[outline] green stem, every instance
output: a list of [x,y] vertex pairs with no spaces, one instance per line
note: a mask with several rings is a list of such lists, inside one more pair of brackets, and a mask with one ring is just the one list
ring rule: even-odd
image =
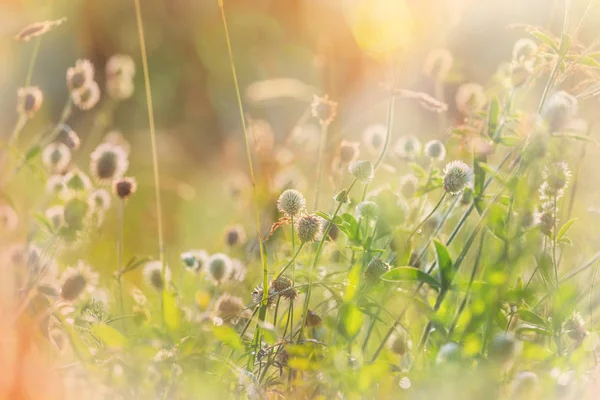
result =
[[322,122],[321,127],[321,136],[319,144],[318,152],[317,169],[317,176],[315,198],[314,209],[317,210],[319,205],[320,185],[321,185],[323,165],[324,161],[325,148],[327,144],[328,125]]

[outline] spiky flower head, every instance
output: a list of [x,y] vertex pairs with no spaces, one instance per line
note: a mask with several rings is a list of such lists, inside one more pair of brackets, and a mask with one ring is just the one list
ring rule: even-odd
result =
[[242,244],[246,241],[246,233],[244,227],[241,225],[235,225],[228,228],[225,235],[225,241],[228,246],[236,246]]
[[430,158],[436,160],[443,161],[446,155],[446,149],[444,145],[441,141],[437,140],[433,140],[425,143],[425,155]]
[[[254,288],[251,294],[251,298],[253,303],[257,305],[262,303],[263,296],[264,290],[262,284]],[[267,308],[274,308],[277,302],[277,297],[275,289],[273,287],[269,287],[267,301]]]
[[226,255],[221,253],[217,253],[210,256],[207,262],[208,268],[208,273],[211,280],[216,284],[220,284],[228,280],[230,276],[232,268],[232,263],[230,258]]
[[382,275],[387,272],[391,269],[390,265],[379,258],[373,258],[369,263],[364,273],[365,280],[369,284],[375,284],[379,282]]
[[543,172],[543,178],[546,185],[547,186],[544,194],[549,195],[555,195],[561,193],[565,189],[568,184],[571,177],[571,173],[566,162],[562,161],[560,162],[554,163],[547,165]]
[[499,363],[500,365],[505,366],[509,365],[514,359],[519,349],[518,343],[514,335],[509,332],[502,332],[495,335],[491,340],[488,351],[488,358]]
[[150,261],[145,264],[143,270],[143,275],[145,280],[147,284],[153,287],[159,291],[163,290],[165,281],[167,283],[171,281],[171,272],[169,267],[165,265],[165,271],[164,282],[162,275],[162,268],[163,266],[161,261]]
[[113,186],[113,191],[119,198],[124,199],[129,198],[132,194],[136,192],[137,188],[137,184],[135,179],[131,177],[124,177],[114,181]]
[[89,60],[85,59],[80,59],[76,61],[75,66],[67,69],[66,78],[68,88],[72,91],[77,91],[83,89],[89,82],[93,81],[94,77],[94,66]]
[[395,154],[402,159],[411,161],[416,159],[420,155],[422,147],[421,143],[417,137],[411,135],[403,136],[399,138],[396,144],[395,150]]
[[534,224],[539,227],[541,232],[546,236],[551,237],[556,223],[556,214],[552,204],[548,203],[543,205],[540,210],[536,211],[534,215]]
[[245,309],[245,305],[243,301],[240,297],[234,296],[224,293],[217,300],[215,304],[214,309],[215,316],[226,322],[236,323],[239,318],[246,316]]
[[61,173],[65,171],[69,165],[71,161],[71,153],[69,149],[64,143],[54,142],[47,145],[44,149],[42,153],[42,160],[44,164],[48,169],[50,171],[54,173]]
[[363,201],[356,206],[355,214],[359,218],[367,219],[372,221],[377,219],[379,216],[379,208],[375,202],[371,201]]
[[306,322],[306,326],[309,327],[315,327],[321,325],[322,321],[322,318],[315,312],[311,310],[307,310]]
[[84,173],[78,169],[74,169],[68,173],[64,176],[64,181],[67,188],[72,191],[79,192],[87,191],[92,188],[92,184],[90,178]]
[[91,294],[95,289],[98,284],[99,275],[91,267],[80,260],[75,267],[69,267],[63,274],[60,295],[63,300],[70,302],[77,300],[82,294],[86,293]]
[[301,243],[311,243],[318,239],[321,234],[322,226],[319,217],[312,215],[305,215],[296,220],[296,229],[299,239]]
[[75,151],[79,149],[80,145],[80,139],[76,132],[69,126],[65,124],[60,124],[59,127],[60,130],[57,136],[56,140],[57,142],[65,144],[71,151]]
[[89,204],[84,200],[76,196],[65,203],[64,208],[64,220],[66,225],[70,228],[77,230],[83,228],[86,222],[89,215],[90,209]]
[[337,103],[329,99],[329,97],[326,93],[322,98],[314,94],[312,105],[311,103],[311,113],[313,117],[318,119],[321,126],[326,126],[330,124],[335,118],[337,114]]
[[379,124],[375,124],[367,127],[363,134],[363,142],[368,152],[372,155],[379,155],[381,152],[385,143],[386,138],[387,134],[387,129],[385,125]]
[[471,183],[473,174],[471,168],[462,161],[456,160],[447,164],[444,169],[443,186],[446,192],[452,195],[458,194],[467,186]]
[[97,147],[90,155],[90,173],[101,183],[107,183],[120,178],[125,174],[129,165],[127,153],[119,146],[104,142]]
[[44,97],[42,92],[39,87],[31,86],[27,87],[18,89],[17,94],[18,99],[17,102],[17,112],[21,115],[31,119],[40,108],[43,102]]
[[305,210],[306,206],[306,201],[303,195],[298,190],[292,189],[286,189],[280,196],[277,202],[277,206],[278,210],[287,216],[292,217],[297,216]]
[[339,160],[341,164],[346,165],[356,160],[360,153],[359,142],[352,142],[344,140],[340,143],[339,154]]
[[295,300],[298,296],[298,291],[295,287],[294,289],[292,280],[284,276],[278,276],[277,278],[271,281],[271,286],[274,290],[279,296],[291,301]]
[[570,338],[577,342],[581,342],[588,334],[584,326],[585,322],[583,318],[580,313],[574,312],[571,316],[565,323],[565,329]]
[[18,216],[15,210],[10,206],[6,204],[0,204],[0,233],[11,232],[15,230],[18,226],[19,220]]
[[578,110],[578,99],[564,91],[558,91],[552,95],[544,105],[541,112],[541,117],[546,122],[549,133],[559,132],[565,129],[576,115]]
[[206,265],[209,255],[206,250],[200,249],[202,250],[192,250],[182,253],[180,257],[185,266],[186,267],[197,273]]
[[96,210],[105,211],[109,209],[111,204],[111,198],[110,194],[107,190],[102,188],[99,188],[94,190],[89,194],[88,198],[88,202],[92,210]]
[[429,52],[424,62],[423,69],[424,74],[440,82],[445,80],[454,62],[454,58],[449,50],[444,48],[437,48],[439,49],[434,49]]
[[60,229],[65,224],[64,213],[64,206],[60,205],[56,205],[48,208],[45,212],[45,216],[55,230]]
[[371,182],[374,178],[374,168],[373,164],[369,161],[365,160],[358,160],[360,161],[355,161],[350,164],[348,169],[351,175],[362,182],[362,183],[367,184]]
[[470,115],[481,110],[487,102],[487,99],[482,85],[475,83],[467,83],[460,86],[457,91],[455,99],[457,108],[460,113],[464,115]]
[[96,81],[93,80],[86,83],[84,87],[78,90],[71,92],[72,101],[78,108],[84,111],[90,110],[97,104],[100,99],[100,89]]

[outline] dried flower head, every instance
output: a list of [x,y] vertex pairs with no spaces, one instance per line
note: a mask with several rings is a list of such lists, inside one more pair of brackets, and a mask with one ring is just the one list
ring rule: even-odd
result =
[[387,272],[391,269],[390,265],[379,258],[373,258],[369,263],[364,273],[365,281],[369,284],[375,284],[379,282],[382,275]]
[[321,126],[326,126],[330,124],[335,118],[337,113],[337,103],[330,100],[328,95],[326,94],[322,97],[314,95],[312,104],[311,105],[311,110],[312,116],[318,119]]
[[147,284],[155,288],[156,290],[161,291],[165,286],[165,282],[168,284],[171,280],[171,272],[169,267],[165,265],[165,271],[164,280],[163,282],[162,270],[163,266],[161,261],[150,261],[145,264],[143,270],[143,274]]
[[318,217],[314,215],[305,215],[296,220],[296,229],[299,239],[301,243],[312,243],[320,237],[321,233],[322,226]]
[[282,276],[278,276],[277,278],[271,281],[271,286],[274,290],[279,296],[291,301],[295,300],[298,296],[298,291],[295,287],[294,289],[292,280],[286,277]]
[[29,86],[31,87],[19,88],[17,92],[17,111],[20,115],[32,118],[35,114],[40,108],[43,102],[44,97],[42,92],[39,87],[35,86]]
[[79,137],[75,131],[69,126],[65,124],[61,124],[57,127],[59,128],[59,132],[56,138],[56,142],[62,143],[66,145],[71,151],[75,151],[79,149],[80,145],[80,141]]
[[552,205],[544,204],[541,209],[535,212],[534,217],[534,225],[539,226],[541,232],[546,236],[551,237],[557,220],[555,211]]
[[367,127],[363,134],[363,142],[368,152],[372,155],[379,155],[384,147],[387,134],[387,126],[380,124],[376,124]]
[[232,267],[232,263],[230,258],[226,255],[221,253],[217,253],[210,256],[207,262],[208,268],[208,273],[211,280],[217,285],[222,283],[228,280],[231,274]]
[[225,241],[228,246],[236,246],[242,244],[246,241],[246,233],[244,227],[241,225],[236,225],[227,229],[225,237]]
[[343,140],[341,141],[338,155],[339,161],[342,165],[346,165],[356,160],[361,152],[359,148],[360,144],[357,142],[352,142]]
[[65,225],[64,212],[64,206],[60,205],[56,205],[48,208],[45,212],[45,216],[55,230],[59,229]]
[[94,77],[94,66],[89,60],[85,59],[80,59],[76,61],[76,62],[74,67],[70,67],[67,69],[66,78],[67,86],[71,92],[78,91],[82,89],[91,82],[93,81]]
[[559,132],[565,129],[577,114],[578,108],[578,99],[564,91],[558,91],[553,94],[544,105],[541,112],[541,117],[546,122],[549,133]]
[[351,175],[363,183],[366,184],[370,183],[374,178],[374,168],[373,164],[369,161],[365,160],[358,160],[360,161],[355,161],[350,164],[348,169]]
[[86,83],[85,86],[78,90],[72,91],[71,95],[73,103],[81,110],[86,111],[92,109],[98,102],[100,98],[100,89],[96,81],[93,80]]
[[90,173],[101,183],[107,183],[120,178],[124,175],[128,168],[129,164],[127,153],[119,146],[108,143],[102,143],[90,154]]
[[130,177],[124,177],[114,181],[113,186],[113,191],[119,198],[124,199],[129,198],[132,194],[136,192],[137,188],[137,184],[134,178]]
[[456,160],[447,164],[444,169],[443,186],[446,192],[452,195],[459,194],[466,186],[470,185],[472,178],[472,169],[462,161]]
[[464,115],[470,115],[481,110],[487,102],[487,98],[482,85],[475,83],[467,83],[460,86],[457,91],[455,99],[457,108],[460,113]]
[[307,310],[306,322],[306,326],[309,327],[315,327],[321,325],[322,321],[321,317],[318,314],[311,310]]
[[70,267],[63,273],[60,294],[61,298],[66,301],[72,302],[81,297],[84,293],[91,294],[95,289],[98,284],[99,275],[91,267],[80,260],[75,267]]
[[92,184],[90,178],[84,173],[77,169],[75,169],[64,175],[64,181],[67,188],[72,191],[78,192],[87,191],[92,188]]
[[0,234],[2,233],[11,232],[15,230],[18,226],[19,220],[18,216],[15,210],[10,206],[6,204],[0,204]]
[[66,21],[66,18],[62,18],[57,20],[49,21],[36,22],[29,25],[22,29],[15,37],[16,40],[23,41],[27,42],[33,38],[41,36]]
[[99,188],[94,190],[89,194],[88,198],[88,202],[92,210],[96,210],[105,211],[109,209],[111,204],[111,198],[110,193],[105,189]]
[[303,195],[298,191],[294,189],[288,189],[283,192],[278,199],[277,203],[277,207],[280,212],[287,216],[292,217],[297,216],[305,210],[306,206],[306,201]]
[[226,322],[236,323],[240,317],[245,317],[247,313],[245,313],[245,305],[243,301],[240,297],[234,296],[224,293],[217,300],[214,307],[214,312],[215,316],[221,319]]
[[424,74],[440,82],[445,80],[454,62],[454,58],[449,50],[444,48],[437,49],[434,49],[429,52],[424,62],[423,69]]
[[89,215],[90,209],[88,202],[78,197],[74,197],[65,203],[64,208],[64,220],[66,225],[70,228],[77,230],[81,229],[85,224]]
[[402,333],[398,333],[394,335],[390,338],[389,344],[390,348],[394,353],[402,356],[406,353],[408,346],[406,335],[403,331]]
[[[251,299],[254,304],[258,305],[262,303],[264,290],[262,285],[260,285],[255,287],[251,293]],[[273,287],[269,287],[267,301],[267,308],[274,308],[277,302],[277,297],[276,292]]]
[[49,171],[56,173],[61,173],[65,171],[69,165],[71,161],[71,153],[69,149],[64,143],[54,142],[47,145],[44,149],[42,153],[42,161]]
[[441,141],[437,140],[433,140],[426,143],[424,152],[426,156],[432,159],[436,160],[443,161],[446,155],[446,149],[444,145]]
[[537,53],[538,47],[536,43],[532,40],[527,38],[522,38],[517,41],[513,47],[512,54],[513,61],[524,65],[528,64],[532,66],[535,61],[535,54]]
[[547,165],[543,172],[543,178],[546,185],[547,190],[544,191],[546,195],[556,195],[560,193],[565,189],[568,184],[571,177],[571,173],[566,162],[562,161],[563,162],[558,162]]
[[407,136],[403,136],[399,138],[396,145],[395,150],[396,155],[400,157],[401,159],[413,161],[421,152],[421,142],[414,136],[411,135]]
[[373,221],[374,220],[378,219],[379,215],[379,208],[374,201],[363,201],[357,205],[355,211],[357,218],[361,218]]
[[577,312],[573,312],[571,316],[565,323],[565,330],[568,335],[572,339],[577,342],[581,342],[588,334],[584,326],[585,322],[581,314]]
[[205,250],[192,250],[182,253],[180,257],[186,267],[197,273],[205,266],[208,260],[209,256],[208,252]]
[[406,199],[410,199],[415,195],[417,190],[419,186],[418,178],[411,174],[405,175],[400,179],[400,192]]

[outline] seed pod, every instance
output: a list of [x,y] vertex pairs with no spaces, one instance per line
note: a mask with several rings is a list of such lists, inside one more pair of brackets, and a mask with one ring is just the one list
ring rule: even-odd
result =
[[301,243],[310,243],[315,241],[320,236],[321,232],[321,224],[319,218],[313,215],[306,215],[299,218],[296,222],[296,229],[299,239]]
[[443,185],[444,188],[449,194],[454,195],[459,194],[465,187],[471,183],[472,179],[472,171],[464,162],[456,160],[458,161],[453,161],[447,164],[444,170]]
[[137,189],[137,185],[135,179],[130,177],[126,177],[118,179],[114,182],[113,187],[113,191],[118,197],[122,199],[126,199],[130,197],[134,193],[135,193]]

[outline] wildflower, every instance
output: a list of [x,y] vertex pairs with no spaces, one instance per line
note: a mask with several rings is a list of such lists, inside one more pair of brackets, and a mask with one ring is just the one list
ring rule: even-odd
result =
[[301,243],[310,243],[316,241],[321,234],[322,227],[319,218],[313,215],[306,215],[299,218],[296,222],[296,229],[299,239]]
[[42,160],[45,166],[52,172],[60,173],[66,170],[69,165],[71,161],[71,153],[68,147],[62,143],[54,142],[47,145],[44,149],[42,153]]
[[407,350],[407,341],[406,337],[404,333],[400,333],[402,334],[396,334],[391,337],[389,343],[390,349],[396,354],[401,355],[401,356],[405,354]]
[[10,206],[3,203],[0,207],[0,233],[7,232],[12,232],[17,228],[19,220],[18,216],[15,210]]
[[326,126],[330,124],[334,119],[337,113],[337,103],[330,100],[327,94],[321,97],[314,95],[313,101],[311,105],[311,110],[312,116],[318,119],[321,126]]
[[512,54],[513,61],[514,61],[520,64],[533,66],[535,53],[537,52],[538,48],[537,44],[533,40],[525,38],[522,38],[517,41],[513,47]]
[[288,364],[290,356],[288,352],[284,348],[280,348],[275,357],[275,362],[281,367],[286,367]]
[[367,283],[373,285],[379,282],[382,275],[387,272],[391,269],[390,265],[379,258],[373,258],[369,263],[364,273],[364,276]]
[[68,88],[72,92],[78,91],[82,89],[91,82],[93,81],[94,77],[94,67],[92,63],[86,59],[80,59],[76,61],[76,62],[74,67],[70,67],[67,69],[66,78]]
[[134,193],[136,192],[137,188],[137,184],[134,178],[128,177],[124,177],[114,181],[113,186],[113,192],[120,198],[124,200],[130,197]]
[[208,252],[204,250],[190,250],[190,251],[182,253],[180,257],[186,267],[197,273],[199,272],[206,263],[209,257]]
[[135,74],[135,63],[132,57],[128,55],[124,54],[114,54],[108,60],[105,67],[106,75],[110,77],[120,76],[133,77]]
[[76,169],[71,171],[64,176],[64,181],[67,188],[73,191],[78,192],[83,191],[87,191],[91,189],[92,185],[90,178],[84,173]]
[[372,201],[363,201],[357,205],[355,211],[358,218],[362,218],[370,220],[376,220],[379,216],[379,209],[376,203]]
[[293,301],[298,297],[298,293],[297,289],[293,287],[293,283],[291,279],[283,276],[280,276],[275,279],[271,281],[271,286],[274,290],[280,296],[288,300]]
[[413,175],[404,175],[400,180],[400,193],[407,199],[412,198],[415,194],[418,188],[418,178]]
[[376,125],[372,125],[366,128],[363,134],[363,142],[366,148],[371,155],[376,155],[380,154],[384,146],[387,134],[387,128],[385,125],[377,124]]
[[502,332],[493,337],[490,343],[488,354],[488,358],[497,362],[502,366],[505,367],[509,366],[513,361],[518,351],[518,344],[513,334],[512,333]]
[[553,94],[544,105],[541,112],[541,117],[546,122],[549,133],[559,132],[565,129],[577,113],[578,107],[578,102],[576,98],[564,91],[560,91]]
[[119,146],[108,143],[102,143],[90,154],[90,169],[91,173],[99,182],[104,183],[121,178],[127,170],[129,163],[127,153]]
[[[258,305],[262,304],[264,290],[262,284],[254,288],[251,294],[251,298],[254,304]],[[277,300],[276,292],[272,286],[270,286],[268,291],[267,304],[267,308],[274,308],[276,304]]]
[[318,314],[311,310],[307,310],[306,323],[304,324],[308,327],[315,327],[321,325],[322,321],[321,317]]
[[165,266],[164,282],[163,279],[162,272],[163,266],[161,261],[151,261],[146,263],[143,269],[143,274],[146,281],[150,286],[154,287],[157,291],[162,291],[165,286],[164,283],[167,283],[171,281],[171,272],[169,267]]
[[348,164],[351,162],[355,161],[358,157],[360,153],[359,146],[359,142],[351,142],[344,140],[340,143],[339,154],[339,162],[344,165]]
[[232,263],[230,258],[226,255],[221,253],[217,253],[209,257],[207,262],[208,268],[208,272],[209,276],[214,283],[218,285],[226,281],[229,277],[231,273],[232,267]]
[[56,27],[62,24],[67,18],[62,18],[57,20],[49,21],[36,22],[28,25],[20,31],[15,37],[16,40],[23,41],[27,42],[33,38],[41,36]]
[[79,298],[82,294],[86,293],[91,294],[95,289],[98,284],[98,272],[93,271],[91,267],[80,260],[75,267],[70,267],[63,273],[60,294],[61,298],[66,301],[72,302]]
[[570,338],[579,343],[587,336],[587,332],[584,326],[585,323],[583,318],[580,313],[574,312],[570,318],[565,322],[565,329]]
[[48,178],[46,185],[46,192],[51,195],[60,196],[64,195],[67,191],[67,187],[63,176],[59,175],[53,175]]
[[297,216],[305,210],[306,206],[306,201],[303,195],[298,191],[294,189],[288,189],[283,192],[280,196],[277,202],[277,207],[280,212],[287,216],[292,217]]
[[240,317],[244,316],[245,306],[244,302],[240,297],[232,296],[224,292],[217,300],[214,307],[214,311],[216,316],[224,321],[230,321],[235,324]]
[[363,160],[358,160],[360,161],[355,161],[350,164],[348,169],[351,175],[362,182],[362,183],[367,184],[371,182],[374,178],[374,168],[373,164],[369,161]]
[[86,111],[92,109],[98,102],[100,98],[100,88],[96,82],[92,80],[86,84],[83,88],[71,92],[72,101],[80,110]]
[[65,224],[69,227],[77,230],[83,227],[89,214],[90,208],[87,202],[77,197],[72,197],[64,206],[64,218]]
[[460,86],[457,91],[455,99],[457,108],[460,113],[464,115],[469,115],[480,111],[486,103],[487,99],[482,86],[476,83],[467,83]]
[[439,82],[441,82],[445,80],[454,62],[454,58],[448,49],[441,48],[432,50],[429,52],[424,62],[423,69],[424,74],[432,78]]
[[444,169],[443,186],[446,192],[452,195],[455,195],[461,192],[466,186],[470,185],[472,178],[472,171],[464,162],[456,160],[448,163]]
[[514,379],[512,385],[511,390],[511,394],[510,398],[517,400],[524,400],[538,398],[539,389],[539,380],[538,376],[534,373],[529,371],[522,371],[517,374]]
[[60,124],[59,127],[60,130],[56,139],[57,142],[62,143],[68,147],[71,151],[75,151],[79,149],[80,145],[80,141],[79,137],[75,131],[69,126],[65,124]]
[[245,242],[246,238],[246,233],[242,225],[236,225],[231,227],[227,230],[225,238],[226,244],[233,247]]
[[30,87],[20,88],[17,93],[18,97],[17,104],[17,111],[20,115],[32,118],[35,114],[40,108],[43,102],[44,97],[42,92],[39,87],[31,86]]
[[444,145],[441,141],[437,140],[433,140],[426,143],[424,153],[430,158],[436,160],[443,161],[446,155],[446,149]]
[[61,228],[65,224],[64,213],[64,206],[60,205],[56,205],[48,208],[45,212],[45,216],[51,224],[54,229],[57,230]]
[[534,215],[535,226],[539,226],[541,232],[546,236],[551,237],[556,223],[556,215],[552,204],[552,206],[546,204],[542,206],[541,210],[537,211]]
[[567,186],[571,176],[571,171],[570,171],[566,162],[558,162],[548,165],[543,171],[543,177],[545,185],[545,190],[543,190],[543,194],[548,195],[556,195],[562,192]]
[[111,198],[109,192],[105,189],[99,188],[94,190],[89,194],[88,198],[88,202],[92,210],[99,210],[104,211],[109,209],[111,204]]
[[458,344],[452,342],[448,342],[441,346],[436,357],[436,364],[443,364],[451,362],[455,362],[460,361],[461,357],[461,350]]
[[420,154],[421,150],[421,143],[416,137],[412,136],[404,136],[399,138],[395,148],[395,152],[400,158],[411,161],[416,159],[416,157]]
[[110,97],[116,100],[124,100],[129,98],[133,95],[134,89],[133,79],[135,75],[135,64],[131,56],[122,54],[116,54],[111,56],[106,65],[106,74],[107,78],[106,83],[106,89]]

